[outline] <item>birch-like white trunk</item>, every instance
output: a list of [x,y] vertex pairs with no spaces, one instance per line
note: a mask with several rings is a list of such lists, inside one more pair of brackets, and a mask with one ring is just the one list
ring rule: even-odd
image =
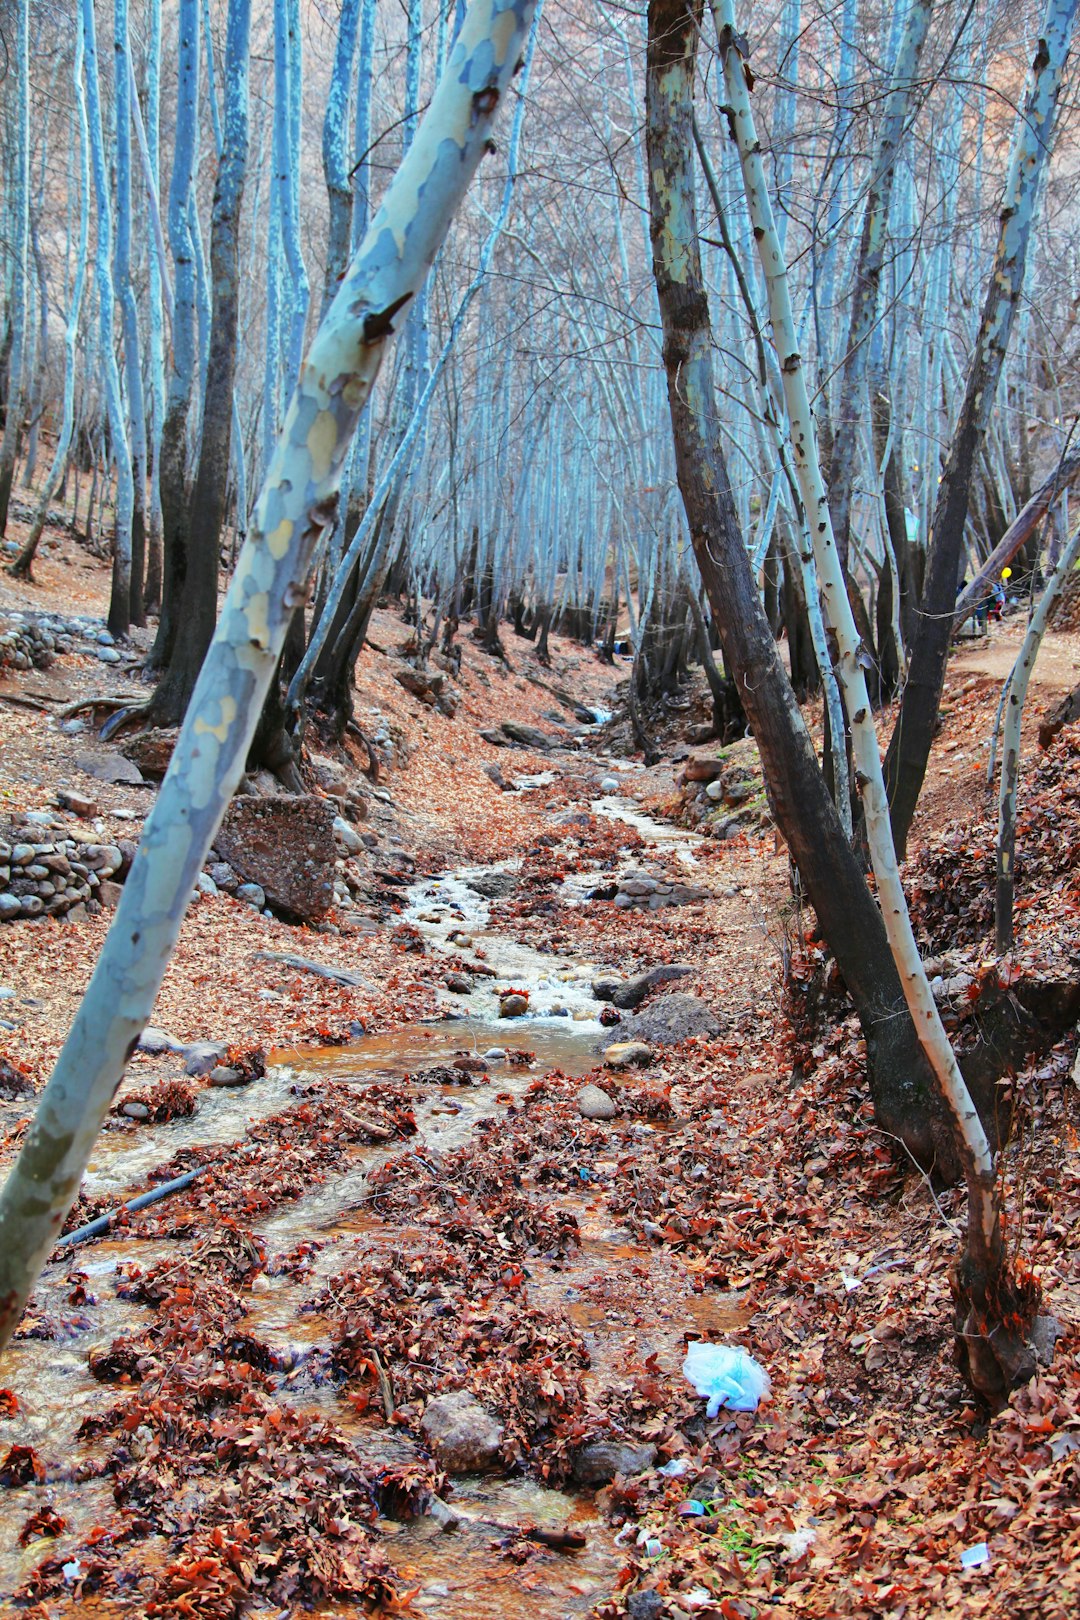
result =
[[432,103],[307,355],[199,681],[95,972],[0,1199],[0,1347],[6,1343],[71,1203],[130,1054],[149,1018],[198,872],[241,774],[292,614],[306,597],[313,556],[334,519],[343,462],[397,318],[421,287],[490,139],[492,123],[525,45],[533,10],[530,0],[473,0]]

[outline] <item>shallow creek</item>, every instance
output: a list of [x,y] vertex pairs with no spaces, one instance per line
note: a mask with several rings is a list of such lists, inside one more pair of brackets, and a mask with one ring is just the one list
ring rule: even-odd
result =
[[[366,1038],[347,1047],[274,1051],[265,1079],[241,1090],[201,1090],[196,1115],[161,1126],[106,1131],[99,1140],[85,1180],[86,1192],[118,1202],[143,1188],[148,1173],[186,1145],[239,1141],[249,1124],[290,1107],[292,1086],[322,1075],[357,1084],[414,1073],[467,1050],[488,1057],[490,1075],[475,1087],[415,1085],[418,1137],[383,1148],[357,1147],[344,1171],[259,1222],[256,1230],[272,1254],[314,1237],[326,1244],[305,1281],[258,1275],[251,1292],[249,1315],[239,1326],[276,1348],[287,1370],[279,1397],[337,1422],[373,1464],[416,1455],[412,1439],[368,1417],[360,1418],[338,1387],[305,1377],[305,1363],[330,1330],[324,1319],[300,1314],[300,1305],[349,1260],[351,1243],[399,1243],[402,1229],[371,1214],[364,1188],[373,1168],[407,1148],[438,1154],[462,1146],[479,1120],[505,1110],[507,1093],[519,1098],[540,1073],[556,1068],[575,1076],[594,1068],[599,1025],[589,983],[602,964],[546,955],[489,928],[490,903],[472,884],[490,889],[501,868],[469,868],[413,885],[404,917],[425,935],[429,950],[479,959],[495,974],[478,980],[463,1017],[460,996],[444,995],[444,1019]],[[0,1491],[0,1606],[39,1561],[72,1546],[113,1511],[109,1479],[70,1484],[70,1469],[93,1455],[93,1445],[75,1442],[81,1420],[114,1404],[119,1391],[90,1377],[87,1354],[139,1329],[150,1311],[114,1295],[114,1268],[131,1261],[144,1268],[176,1252],[176,1243],[113,1237],[67,1251],[64,1261],[49,1265],[35,1295],[37,1311],[65,1323],[60,1338],[19,1340],[4,1359],[3,1382],[17,1392],[21,1410],[2,1424],[1,1445],[32,1444],[49,1467],[45,1484]],[[528,1479],[455,1480],[452,1501],[462,1524],[450,1535],[432,1518],[383,1525],[389,1554],[416,1595],[414,1609],[448,1620],[493,1620],[512,1614],[549,1620],[585,1613],[610,1587],[622,1559],[589,1494],[576,1496],[543,1488]],[[585,1337],[594,1363],[589,1380],[617,1375],[631,1347],[655,1351],[676,1377],[684,1326],[735,1327],[741,1319],[739,1302],[696,1297],[681,1273],[664,1288],[671,1308],[658,1311],[643,1336],[632,1299],[651,1256],[624,1232],[604,1225],[600,1201],[573,1206],[582,1226],[582,1252],[563,1265],[529,1262],[531,1298],[567,1314]],[[507,1527],[571,1525],[586,1534],[586,1548],[573,1554],[545,1553],[522,1571],[492,1548]],[[632,824],[651,843],[691,864],[696,837],[652,821],[624,799],[597,800],[593,811]],[[17,1535],[30,1513],[50,1504],[69,1522],[65,1536],[18,1549]],[[530,1015],[500,1020],[497,989],[528,989]],[[532,1070],[511,1067],[505,1053],[518,1047],[536,1054]],[[85,1274],[86,1306],[73,1307],[71,1270]],[[165,1555],[162,1543],[145,1545],[150,1567]],[[98,1599],[95,1613],[138,1612]],[[640,1132],[669,1128],[640,1124]]]

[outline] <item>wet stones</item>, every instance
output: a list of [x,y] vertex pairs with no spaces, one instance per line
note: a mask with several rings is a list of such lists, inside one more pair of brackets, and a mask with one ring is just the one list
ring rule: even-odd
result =
[[514,992],[500,997],[499,1008],[499,1018],[516,1018],[525,1015],[528,1010],[528,997],[523,994]]
[[638,908],[656,911],[666,906],[678,906],[704,901],[711,898],[711,891],[703,887],[686,883],[679,880],[653,876],[647,873],[634,870],[620,877],[614,898],[615,905],[621,909]]
[[440,1467],[453,1474],[488,1472],[502,1467],[503,1429],[494,1416],[468,1391],[460,1390],[433,1398],[426,1407],[420,1426],[423,1437],[432,1450]]
[[463,974],[452,973],[447,976],[445,982],[447,990],[454,994],[463,995],[471,994],[473,988],[472,981]]

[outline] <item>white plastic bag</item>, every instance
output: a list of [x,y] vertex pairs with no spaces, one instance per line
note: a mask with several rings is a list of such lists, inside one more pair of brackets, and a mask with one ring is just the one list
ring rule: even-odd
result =
[[690,1343],[683,1365],[684,1376],[692,1383],[698,1395],[708,1398],[707,1417],[714,1418],[722,1406],[734,1411],[755,1411],[760,1401],[770,1393],[770,1383],[767,1373],[755,1360],[740,1348],[700,1341]]

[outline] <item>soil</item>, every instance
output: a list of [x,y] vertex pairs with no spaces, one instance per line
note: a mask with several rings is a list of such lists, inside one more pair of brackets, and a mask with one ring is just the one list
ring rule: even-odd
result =
[[[1034,1615],[1053,1620],[1076,1612],[1080,1542],[1080,1271],[1071,1239],[1080,1205],[1074,1030],[1010,1080],[1017,1129],[1004,1162],[1011,1234],[1063,1330],[1053,1360],[993,1418],[971,1401],[952,1363],[950,1273],[964,1200],[920,1175],[873,1126],[856,1023],[835,988],[812,1018],[797,992],[823,969],[811,921],[791,903],[787,856],[766,822],[719,842],[673,827],[675,718],[656,768],[608,753],[611,729],[582,728],[552,689],[606,710],[625,671],[556,636],[549,670],[508,630],[506,665],[461,635],[460,707],[451,719],[410,695],[389,674],[408,633],[395,604],[376,614],[357,678],[357,721],[387,760],[370,811],[370,895],[321,932],[289,926],[220,893],[193,901],[152,1020],[180,1042],[223,1041],[249,1084],[219,1089],[171,1055],[135,1055],[67,1230],[174,1176],[199,1171],[186,1188],[52,1257],[0,1375],[0,1599],[35,1616],[262,1616],[363,1611],[473,1617]],[[983,782],[993,710],[1021,635],[1015,619],[957,655],[908,865],[919,925],[942,979],[989,973],[985,860],[994,814]],[[1023,737],[1017,961],[1033,977],[1077,968],[1077,727],[1037,759],[1037,717],[1076,684],[1080,635],[1050,633],[1038,663]],[[48,809],[64,786],[94,798],[97,815],[71,824],[101,842],[136,836],[156,790],[101,782],[78,768],[96,733],[61,731],[57,711],[91,696],[142,690],[137,659],[111,666],[78,652],[45,669],[0,676],[0,795],[9,810]],[[102,916],[0,924],[1,1052],[20,1085],[0,1090],[0,1169],[11,1162],[109,926]],[[691,973],[650,993],[699,995],[720,1020],[720,1034],[654,1050],[645,1068],[604,1068],[593,976],[682,963]],[[104,616],[107,569],[56,532],[30,587],[0,576],[0,605]],[[421,1429],[426,1402],[454,1389],[476,1396],[499,1427],[491,1473],[447,1480]],[[756,1412],[708,1415],[681,1368],[690,1341],[739,1345],[768,1372],[772,1390]],[[710,900],[650,912],[590,898],[632,867],[706,887]],[[510,718],[558,737],[552,752],[496,748],[478,734]],[[275,952],[352,970],[365,982],[346,988],[268,956]],[[583,1120],[576,1095],[589,1082],[613,1099],[613,1119]],[[393,857],[411,878],[392,903],[375,873]],[[467,882],[493,867],[516,878],[480,896]],[[525,1017],[498,1017],[510,990],[528,993]],[[966,990],[948,1015],[963,1040]],[[339,762],[361,784],[362,750]]]

